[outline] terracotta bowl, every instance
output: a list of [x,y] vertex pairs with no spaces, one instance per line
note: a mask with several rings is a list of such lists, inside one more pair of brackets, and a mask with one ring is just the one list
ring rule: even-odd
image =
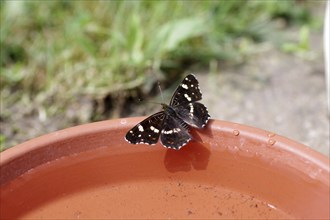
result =
[[22,218],[47,218],[58,219],[87,218],[91,219],[102,218],[187,218],[237,218],[286,219],[290,218],[329,219],[329,158],[287,138],[263,130],[224,121],[212,120],[204,130],[192,130],[194,140],[178,151],[164,148],[159,144],[153,146],[141,145],[131,145],[124,140],[125,132],[144,118],[131,118],[105,121],[69,128],[40,137],[16,146],[1,153],[1,219]]

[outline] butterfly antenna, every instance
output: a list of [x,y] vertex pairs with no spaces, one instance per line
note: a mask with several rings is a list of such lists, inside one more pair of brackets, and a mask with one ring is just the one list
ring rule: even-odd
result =
[[160,82],[158,82],[158,87],[161,95],[162,101],[163,103],[164,101],[164,99],[161,87]]
[[[139,102],[145,103],[149,103],[163,105],[163,104],[158,102],[146,101],[140,98],[139,99],[138,98]],[[161,96],[163,103],[164,101],[164,99],[162,91],[160,84],[160,82],[158,82],[158,86]]]
[[140,98],[137,100],[142,103],[149,103],[154,104],[161,105],[162,103],[150,101],[146,101]]

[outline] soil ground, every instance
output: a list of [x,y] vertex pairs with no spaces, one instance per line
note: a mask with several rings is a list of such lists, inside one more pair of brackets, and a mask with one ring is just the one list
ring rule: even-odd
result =
[[[218,74],[203,74],[201,70],[195,73],[200,83],[203,94],[203,102],[209,109],[212,118],[244,124],[260,128],[284,136],[302,143],[324,154],[329,156],[329,112],[327,104],[327,98],[325,72],[323,53],[323,44],[322,33],[311,33],[311,45],[313,58],[309,59],[304,59],[296,56],[283,53],[276,49],[271,48],[250,58],[248,62],[238,67],[229,66],[221,68]],[[92,100],[82,99],[76,101],[64,114],[52,117],[45,117],[44,112],[24,113],[22,103],[10,107],[12,115],[0,120],[1,126],[0,132],[6,137],[5,143],[6,147],[15,145],[32,138],[57,130],[83,123],[89,122],[90,115],[93,104]],[[141,105],[129,116],[137,116],[144,112],[152,113],[155,108],[146,110],[146,105]],[[298,35],[298,31],[293,31],[293,35]]]
[[[294,56],[281,53],[275,50],[272,50],[253,58],[248,64],[238,69],[227,69],[222,71],[219,75],[211,76],[200,74],[197,75],[200,81],[203,92],[204,102],[207,105],[212,117],[218,119],[240,123],[260,128],[284,136],[302,143],[326,155],[329,155],[329,113],[327,103],[327,98],[325,73],[322,53],[317,53],[319,57],[309,61]],[[322,42],[321,34],[313,42]]]

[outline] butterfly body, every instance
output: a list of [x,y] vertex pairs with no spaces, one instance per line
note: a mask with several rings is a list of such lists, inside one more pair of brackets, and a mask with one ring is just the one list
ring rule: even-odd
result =
[[175,112],[174,108],[166,104],[163,103],[161,104],[165,114],[168,116],[172,116],[172,117],[176,116],[176,112]]
[[202,96],[200,91],[198,82],[194,75],[190,74],[185,77],[174,93],[169,105],[165,104],[162,104],[163,111],[154,114],[144,120],[131,129],[126,135],[125,138],[129,143],[136,144],[142,143],[151,145],[157,143],[159,138],[163,146],[174,149],[179,149],[190,141],[192,137],[189,132],[189,126],[197,128],[203,128],[207,123],[210,117],[207,108],[202,104],[196,101],[201,100]]

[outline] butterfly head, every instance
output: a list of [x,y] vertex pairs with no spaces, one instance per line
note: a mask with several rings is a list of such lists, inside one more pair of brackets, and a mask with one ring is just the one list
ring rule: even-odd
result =
[[165,111],[170,108],[169,105],[163,103],[159,103],[162,105],[162,109]]
[[162,103],[161,103],[163,111],[166,113],[164,114],[168,114],[173,115],[174,114],[175,116],[175,112],[174,109],[170,106],[166,104]]

